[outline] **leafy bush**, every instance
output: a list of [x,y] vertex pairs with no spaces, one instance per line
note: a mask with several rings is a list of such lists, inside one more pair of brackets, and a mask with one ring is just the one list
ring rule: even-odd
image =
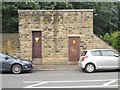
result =
[[103,39],[115,48],[120,52],[120,31],[117,31],[111,34],[106,33],[104,37],[103,38]]

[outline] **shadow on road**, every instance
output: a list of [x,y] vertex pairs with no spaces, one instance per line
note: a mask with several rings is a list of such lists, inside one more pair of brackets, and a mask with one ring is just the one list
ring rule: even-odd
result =
[[99,70],[94,73],[102,73],[113,72],[120,72],[120,70]]
[[[94,73],[111,73],[111,72],[120,72],[120,70],[99,70],[94,72]],[[35,73],[35,72],[44,72],[44,71],[40,71],[40,70],[32,70],[32,71],[26,71],[21,73],[21,74],[31,74],[31,73]],[[12,72],[8,72],[8,71],[2,71],[2,72],[0,72],[0,74],[13,74]],[[80,73],[87,73],[85,71],[82,70],[79,70]],[[51,72],[51,71],[48,71],[48,72]],[[65,71],[65,72],[68,72],[68,71]],[[52,72],[54,72],[52,71]],[[56,71],[55,71],[56,72]]]
[[[11,72],[7,71],[4,71],[0,72],[0,74],[14,74]],[[35,72],[33,71],[27,71],[20,73],[21,74],[29,74]]]

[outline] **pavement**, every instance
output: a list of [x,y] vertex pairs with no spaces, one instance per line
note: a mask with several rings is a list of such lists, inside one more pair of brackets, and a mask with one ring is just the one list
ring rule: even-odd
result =
[[46,65],[41,65],[43,64],[39,65],[34,65],[34,69],[32,70],[45,71],[76,71],[80,70],[80,67],[79,66],[74,64],[75,65],[54,65],[56,64],[50,65],[52,64],[48,65],[50,64]]

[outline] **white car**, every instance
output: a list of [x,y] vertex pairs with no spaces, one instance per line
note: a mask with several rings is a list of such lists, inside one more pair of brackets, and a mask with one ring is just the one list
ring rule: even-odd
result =
[[119,59],[119,54],[113,50],[109,49],[93,49],[91,50],[85,50],[82,55],[81,55],[79,60],[78,63],[78,64],[82,69],[83,70],[89,73],[93,72],[99,69],[107,69],[105,70],[109,69],[112,70],[116,69],[120,69],[119,65],[120,63],[120,59],[119,61],[120,57]]

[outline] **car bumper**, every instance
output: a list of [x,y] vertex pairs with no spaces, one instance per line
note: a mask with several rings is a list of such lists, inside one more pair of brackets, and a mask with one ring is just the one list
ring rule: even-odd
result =
[[24,65],[23,71],[25,71],[32,70],[34,66],[33,64],[28,64],[30,65]]
[[78,61],[78,66],[79,64],[80,68],[84,68],[83,69],[85,68],[85,64],[81,61]]

